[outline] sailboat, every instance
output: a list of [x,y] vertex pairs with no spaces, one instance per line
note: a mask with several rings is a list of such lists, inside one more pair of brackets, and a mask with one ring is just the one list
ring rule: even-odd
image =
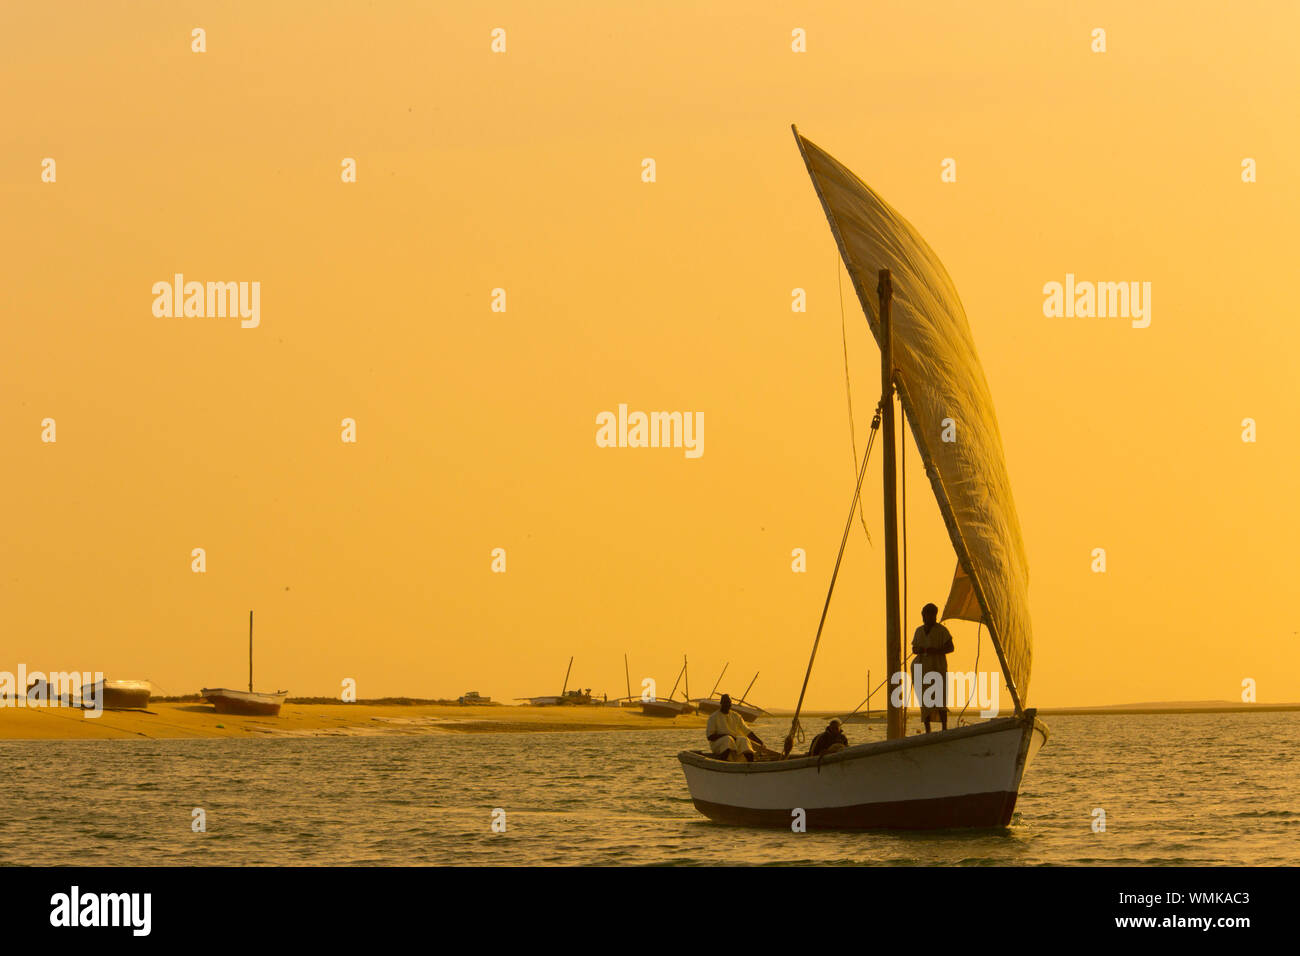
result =
[[[942,263],[915,229],[852,172],[792,127],[800,152],[881,353],[882,393],[831,581],[832,593],[878,428],[883,442],[886,657],[889,675],[904,676],[900,617],[894,395],[912,432],[955,552],[957,565],[942,617],[978,622],[989,632],[1015,713],[935,733],[905,737],[906,700],[888,693],[887,739],[850,747],[828,756],[731,763],[697,750],[678,754],[694,805],[707,817],[724,823],[788,828],[802,813],[807,828],[897,828],[1004,827],[1010,823],[1026,768],[1049,734],[1026,701],[1033,652],[1027,593],[1027,562],[991,397],[959,296]],[[799,717],[830,600],[829,592],[786,746],[786,755],[800,730]],[[958,425],[958,442],[941,441],[948,419]]]
[[253,688],[253,613],[250,609],[249,624],[249,683],[247,692],[223,688],[212,689],[208,688],[201,689],[201,696],[213,705],[218,713],[260,716],[278,716],[287,696],[287,691],[278,691],[274,693],[254,693]]
[[[736,711],[747,723],[768,715],[766,711],[762,708],[747,702],[747,696],[760,673],[756,673],[743,694],[732,702],[732,710]],[[699,713],[707,716],[720,709],[721,703],[720,699],[714,696],[729,664],[724,664],[723,670],[708,697],[699,699],[693,700]]]
[[641,700],[640,704],[643,715],[659,717],[674,717],[693,713],[695,709],[689,700],[677,701],[673,699],[677,686],[685,675],[686,685],[685,694],[689,698],[689,681],[686,656],[684,656],[683,668],[679,673],[668,698],[660,698],[652,700]]

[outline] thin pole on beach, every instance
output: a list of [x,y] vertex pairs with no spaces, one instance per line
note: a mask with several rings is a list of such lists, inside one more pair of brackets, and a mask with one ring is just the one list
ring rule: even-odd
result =
[[680,682],[685,669],[685,657],[684,660],[684,665],[682,671],[679,671],[668,699],[670,700],[674,697],[676,688]]
[[253,693],[253,611],[250,609],[249,624],[249,694]]
[[708,696],[709,699],[712,699],[730,663],[726,662],[723,669]]

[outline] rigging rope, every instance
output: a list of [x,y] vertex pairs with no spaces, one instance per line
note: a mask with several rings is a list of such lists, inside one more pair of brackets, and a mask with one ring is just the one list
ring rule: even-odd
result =
[[981,643],[980,639],[982,635],[982,620],[978,623],[977,630],[977,649],[975,661],[975,681],[972,683],[966,704],[958,716],[959,723],[964,717],[966,710],[969,706],[975,690],[975,684],[979,678],[979,660]]
[[907,496],[906,473],[906,429],[901,426],[905,424],[905,417],[900,406],[900,426],[901,441],[899,450],[901,471],[901,528],[902,550],[902,635],[906,639],[907,629],[908,586],[907,535]]
[[842,536],[807,669],[789,732],[785,738],[783,755],[789,755],[797,737],[802,743],[803,735],[799,718],[808,683],[828,612],[834,588],[850,532],[853,526],[854,513],[858,510],[862,485],[881,419],[884,398],[877,406],[870,433],[857,479],[848,519]]
[[[856,429],[851,391],[851,382],[847,351],[847,344],[846,321],[840,273],[840,256],[837,248],[835,255],[837,278],[837,291],[839,295],[841,318],[842,348],[850,429],[851,445],[854,463],[858,460],[856,449]],[[859,507],[858,512],[863,530],[868,542],[872,542],[867,525],[864,513]]]
[[[908,599],[907,556],[907,526],[906,443],[906,420],[900,399],[899,407],[900,439],[899,453],[901,470],[901,528],[902,550],[902,618],[901,637],[906,642],[908,633],[907,616]],[[906,736],[907,702],[905,701],[901,711],[901,719],[904,737]]]

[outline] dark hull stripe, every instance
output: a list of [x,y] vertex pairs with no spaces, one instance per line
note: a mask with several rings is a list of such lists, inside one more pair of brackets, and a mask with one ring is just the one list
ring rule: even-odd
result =
[[[1017,798],[1016,791],[971,794],[951,797],[873,803],[831,808],[811,808],[806,811],[807,829],[865,829],[888,828],[923,829],[968,828],[997,828],[1009,825]],[[727,806],[694,798],[695,808],[711,819],[725,824],[789,829],[794,819],[791,809],[761,809]]]

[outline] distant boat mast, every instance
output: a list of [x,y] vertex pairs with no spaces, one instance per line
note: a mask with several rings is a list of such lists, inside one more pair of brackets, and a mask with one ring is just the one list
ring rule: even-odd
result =
[[724,667],[708,696],[708,699],[713,699],[715,693],[729,665],[729,662],[724,662]]

